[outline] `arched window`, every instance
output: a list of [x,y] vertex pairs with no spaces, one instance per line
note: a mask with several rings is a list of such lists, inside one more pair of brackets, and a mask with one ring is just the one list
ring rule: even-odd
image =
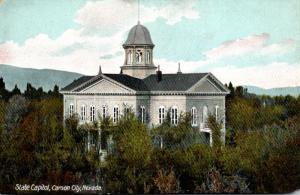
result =
[[160,106],[159,109],[159,124],[162,124],[164,122],[165,116],[165,110],[164,106]]
[[204,127],[207,127],[208,111],[208,110],[207,106],[204,106],[203,109],[202,121],[204,125]]
[[69,116],[72,116],[74,113],[74,105],[72,102],[69,106]]
[[107,117],[107,106],[103,105],[102,108],[102,117],[103,119]]
[[142,62],[142,60],[143,56],[141,55],[143,55],[142,50],[136,50],[136,62],[137,64],[141,64]]
[[198,115],[196,107],[192,107],[191,112],[191,117],[192,121],[191,119],[192,126],[197,126],[197,115]]
[[178,111],[177,107],[172,107],[171,112],[171,124],[173,125],[177,125],[178,123]]
[[83,105],[81,107],[81,113],[80,111],[81,115],[79,116],[81,116],[81,120],[84,121],[86,120],[86,107],[87,106]]
[[92,105],[90,107],[90,121],[93,121],[91,122],[95,121],[95,107],[96,106]]
[[116,105],[113,109],[113,123],[117,123],[119,119],[119,107],[117,106]]
[[145,106],[141,106],[140,109],[141,122],[144,123],[145,123],[146,119],[146,111]]
[[127,64],[132,64],[132,52],[130,49],[127,54]]

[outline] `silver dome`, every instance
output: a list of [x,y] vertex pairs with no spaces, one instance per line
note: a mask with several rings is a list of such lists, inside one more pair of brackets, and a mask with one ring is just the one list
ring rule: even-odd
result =
[[123,46],[138,45],[145,45],[154,46],[154,45],[151,39],[150,33],[147,28],[139,23],[138,24],[131,28],[131,29],[129,32],[127,39],[123,45]]

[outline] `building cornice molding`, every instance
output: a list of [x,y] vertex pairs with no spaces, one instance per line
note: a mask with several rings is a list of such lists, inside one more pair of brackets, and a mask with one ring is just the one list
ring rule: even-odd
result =
[[158,96],[225,96],[228,94],[225,92],[195,92],[177,91],[150,91],[152,92],[146,91],[127,93],[101,93],[83,92],[71,92],[67,91],[69,92],[62,92],[62,94],[67,95],[91,95],[116,96]]

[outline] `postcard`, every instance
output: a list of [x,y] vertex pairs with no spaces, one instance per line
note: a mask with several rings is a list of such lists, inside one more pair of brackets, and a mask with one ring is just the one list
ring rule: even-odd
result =
[[67,1],[51,0],[0,0],[0,194],[29,194],[33,193],[60,194],[144,194],[261,193],[300,193],[300,14],[300,0],[274,0],[150,0],[71,0]]

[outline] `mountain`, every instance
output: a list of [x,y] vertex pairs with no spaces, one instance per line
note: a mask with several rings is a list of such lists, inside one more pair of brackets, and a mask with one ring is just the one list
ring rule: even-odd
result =
[[283,95],[283,96],[287,95],[291,95],[297,97],[299,94],[300,96],[300,86],[292,87],[288,87],[274,88],[266,89],[254,86],[242,86],[248,89],[247,91],[250,93],[253,93],[259,95],[263,95],[276,96]]
[[35,88],[42,87],[45,92],[53,88],[55,84],[59,86],[60,89],[70,83],[75,79],[83,75],[77,73],[64,71],[45,69],[22,68],[9,65],[0,64],[0,78],[3,78],[6,85],[6,88],[10,90],[14,88],[16,83],[18,87],[23,92],[26,88],[27,83],[31,83]]
[[[35,88],[43,87],[44,91],[47,91],[53,88],[55,84],[61,88],[72,82],[74,80],[78,78],[83,75],[78,73],[63,71],[46,69],[42,69],[22,68],[9,65],[0,64],[0,79],[2,76],[6,84],[6,88],[10,90],[14,88],[16,83],[21,91],[24,91],[28,82],[32,84]],[[300,86],[296,87],[290,87],[276,88],[266,89],[254,86],[246,85],[245,88],[247,88],[249,93],[253,93],[259,95],[268,95],[272,96],[281,95],[287,95],[298,96],[300,93]]]

